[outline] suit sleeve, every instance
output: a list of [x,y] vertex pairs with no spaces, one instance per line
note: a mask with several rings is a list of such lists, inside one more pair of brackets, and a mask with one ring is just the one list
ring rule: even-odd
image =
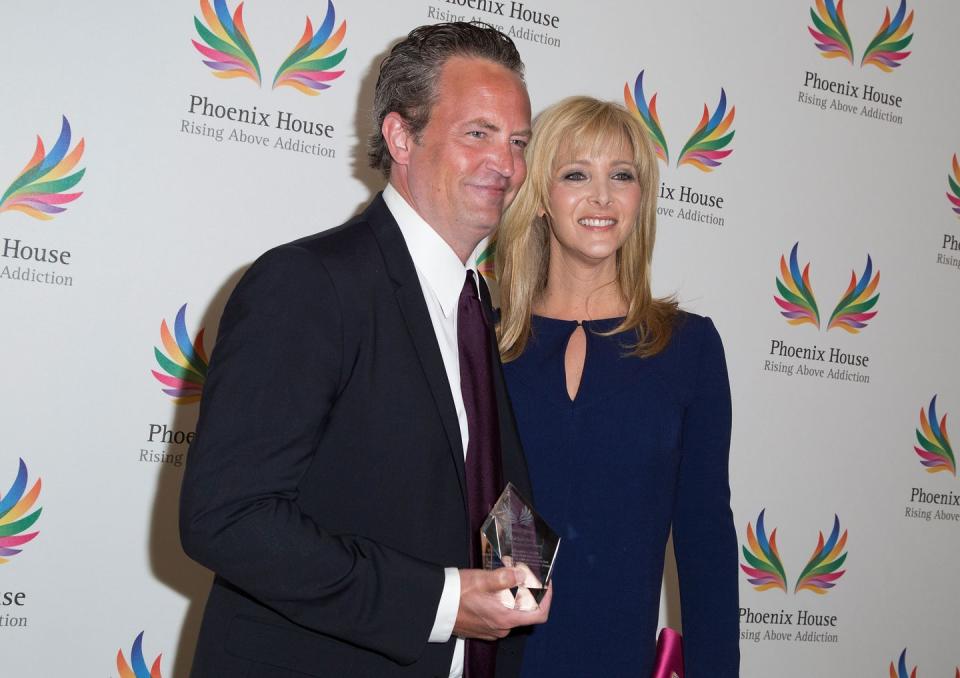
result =
[[195,442],[190,450],[181,493],[180,535],[187,554],[254,598],[302,626],[382,654],[401,664],[413,663],[422,653],[432,628],[444,581],[443,568],[392,550],[361,536],[333,536],[298,507],[298,483],[309,467],[344,378],[343,319],[334,284],[316,255],[294,244],[268,251],[244,276],[225,307],[203,394]]
[[727,371],[721,339],[710,319],[701,319],[693,330],[700,333],[699,351],[691,351],[696,373],[693,392],[685,413],[682,431],[682,448],[673,524],[673,536],[681,594],[685,668],[688,678],[736,678],[739,674],[739,659],[737,545],[730,503],[728,464],[731,427],[731,401]]

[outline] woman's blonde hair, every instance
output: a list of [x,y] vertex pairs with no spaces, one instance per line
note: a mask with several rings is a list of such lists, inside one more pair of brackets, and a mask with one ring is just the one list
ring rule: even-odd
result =
[[598,155],[610,142],[632,147],[634,164],[641,190],[641,204],[637,222],[616,256],[618,286],[628,305],[626,317],[610,334],[631,330],[636,330],[637,342],[628,347],[634,355],[647,358],[663,350],[669,342],[677,309],[674,299],[654,299],[651,292],[650,269],[655,236],[656,205],[659,177],[657,162],[649,137],[641,122],[620,105],[583,96],[563,99],[538,116],[527,152],[528,177],[504,216],[497,233],[495,267],[500,290],[501,318],[498,328],[499,348],[504,361],[514,360],[523,352],[531,335],[531,313],[546,284],[549,260],[550,218],[549,191],[556,171],[563,159]]

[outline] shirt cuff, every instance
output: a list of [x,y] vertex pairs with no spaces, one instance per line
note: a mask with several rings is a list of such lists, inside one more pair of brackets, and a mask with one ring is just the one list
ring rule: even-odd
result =
[[443,589],[439,603],[435,621],[429,637],[429,643],[444,643],[448,641],[452,634],[459,608],[460,588],[459,572],[457,568],[444,568],[445,579]]

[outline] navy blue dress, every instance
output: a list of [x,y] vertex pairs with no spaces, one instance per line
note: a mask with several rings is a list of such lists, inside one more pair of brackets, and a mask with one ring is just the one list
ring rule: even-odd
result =
[[739,676],[737,542],[729,504],[728,459],[731,419],[730,393],[722,343],[711,320],[682,312],[667,349],[647,360],[625,355],[633,332],[604,337],[595,333],[614,329],[620,319],[583,322],[587,343],[582,381],[573,402],[567,395],[563,354],[577,322],[533,316],[533,337],[521,357],[503,366],[535,493],[537,510],[562,537],[553,576],[556,590],[548,623],[535,628],[527,642],[522,675],[526,678],[650,676],[654,658],[665,545],[672,526],[681,594],[686,678],[726,678]]

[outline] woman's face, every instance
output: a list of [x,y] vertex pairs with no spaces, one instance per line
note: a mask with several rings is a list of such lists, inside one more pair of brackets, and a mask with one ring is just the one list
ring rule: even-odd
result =
[[636,224],[641,206],[641,190],[629,142],[620,143],[615,140],[604,144],[595,156],[584,152],[571,159],[564,159],[552,176],[548,196],[553,249],[559,248],[559,254],[591,265],[614,264],[616,254]]

